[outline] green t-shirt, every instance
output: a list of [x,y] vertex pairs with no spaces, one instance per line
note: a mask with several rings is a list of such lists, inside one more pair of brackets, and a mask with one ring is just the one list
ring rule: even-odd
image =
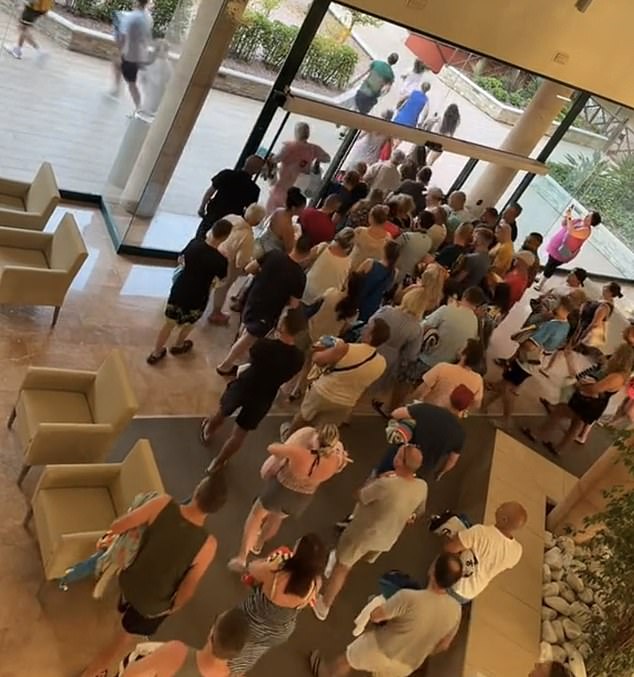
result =
[[381,93],[383,87],[394,82],[394,73],[390,65],[383,61],[376,60],[371,62],[370,67],[370,71],[366,79],[359,89],[368,95],[378,97]]

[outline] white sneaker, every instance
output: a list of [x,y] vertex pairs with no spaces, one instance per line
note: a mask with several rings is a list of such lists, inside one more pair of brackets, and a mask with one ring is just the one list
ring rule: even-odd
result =
[[329,614],[330,608],[326,606],[321,595],[317,595],[314,602],[312,606],[313,611],[318,620],[322,621],[326,620]]
[[13,47],[5,46],[5,50],[12,56],[16,59],[21,59],[22,57],[22,51],[19,47],[15,46]]

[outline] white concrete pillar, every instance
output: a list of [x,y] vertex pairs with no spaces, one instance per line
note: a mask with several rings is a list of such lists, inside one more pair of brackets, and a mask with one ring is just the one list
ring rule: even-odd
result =
[[157,209],[203,106],[247,4],[247,0],[204,0],[200,5],[164,96],[121,196],[121,203],[125,209],[143,218],[151,218]]
[[[572,89],[544,79],[531,101],[517,122],[510,130],[499,148],[502,150],[526,157],[532,152],[541,139],[548,131],[550,126],[572,95]],[[482,206],[495,206],[512,181],[517,171],[511,168],[490,164],[478,178],[473,187],[469,191],[468,200],[470,204],[478,204],[481,199]]]

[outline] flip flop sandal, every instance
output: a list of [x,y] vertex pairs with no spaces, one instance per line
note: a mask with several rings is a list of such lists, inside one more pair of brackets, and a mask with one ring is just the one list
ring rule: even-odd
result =
[[167,349],[163,348],[158,354],[152,353],[147,357],[146,361],[149,365],[153,365],[159,362],[165,357],[167,353]]
[[180,345],[175,345],[170,348],[170,353],[173,355],[179,355],[184,354],[190,351],[193,347],[193,341],[187,339]]
[[207,418],[203,418],[200,425],[199,438],[201,443],[206,447],[210,442],[210,437],[206,435],[206,430],[209,419]]
[[320,652],[317,650],[313,650],[310,654],[308,658],[309,666],[311,673],[315,677],[319,677],[320,674],[321,658]]

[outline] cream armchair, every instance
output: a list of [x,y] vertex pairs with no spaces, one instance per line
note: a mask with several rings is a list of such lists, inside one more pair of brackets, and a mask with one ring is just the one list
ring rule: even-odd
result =
[[72,282],[89,254],[73,215],[67,212],[53,234],[13,228],[0,228],[0,304],[29,305],[43,305],[54,306],[52,326],[56,324],[63,301]]
[[124,514],[138,494],[150,492],[164,493],[164,489],[149,440],[141,439],[135,444],[122,463],[82,465],[50,465],[45,467],[31,500],[31,507],[24,521],[25,526],[33,516],[36,536],[39,544],[46,580],[61,578],[66,569],[94,553],[96,543],[116,518]]
[[60,201],[60,195],[52,166],[45,161],[40,167],[32,183],[27,183],[0,178],[0,226],[34,230],[43,230],[57,205]]
[[24,461],[18,480],[20,486],[31,466],[64,463],[90,463],[102,461],[120,433],[133,417],[138,407],[137,401],[128,379],[126,367],[119,352],[114,349],[96,372],[34,367],[29,367],[20,389],[17,401],[8,420],[9,429],[16,423],[16,432],[24,453]]

